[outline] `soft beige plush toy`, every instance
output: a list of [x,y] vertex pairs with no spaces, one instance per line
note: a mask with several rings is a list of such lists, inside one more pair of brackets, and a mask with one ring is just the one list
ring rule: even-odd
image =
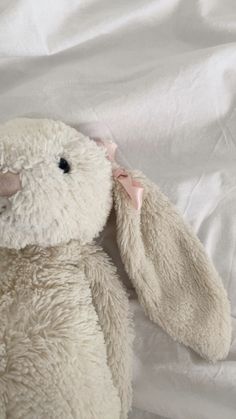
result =
[[231,334],[229,303],[220,279],[205,253],[202,245],[159,189],[141,173],[121,170],[115,166],[107,148],[60,122],[49,120],[17,119],[0,126],[0,418],[17,419],[126,419],[131,403],[131,376],[132,334],[127,295],[108,256],[93,241],[103,229],[114,201],[117,220],[117,240],[124,265],[147,315],[175,339],[191,348],[207,359],[215,361],[226,357],[229,350]]

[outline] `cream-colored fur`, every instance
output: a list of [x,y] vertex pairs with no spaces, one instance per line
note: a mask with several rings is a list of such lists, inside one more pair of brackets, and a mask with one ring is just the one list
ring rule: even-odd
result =
[[152,321],[156,322],[173,337],[191,348],[208,360],[214,361],[227,357],[231,341],[231,328],[230,307],[228,299],[219,276],[207,257],[202,245],[198,239],[184,222],[181,216],[160,190],[141,173],[135,171],[131,174],[145,186],[141,212],[135,211],[128,203],[124,192],[117,182],[115,189],[115,200],[117,215],[117,238],[121,256],[128,274],[137,292],[139,299],[146,313]]
[[1,297],[0,316],[0,419],[6,419],[68,419],[72,418],[95,419],[119,419],[120,401],[117,391],[113,384],[111,373],[107,365],[103,334],[97,320],[97,316],[92,302],[89,284],[84,272],[83,260],[90,251],[84,248],[82,253],[78,242],[73,241],[67,245],[44,249],[32,246],[19,251],[4,249],[0,250],[0,293]]
[[[225,357],[229,351],[231,332],[229,304],[220,279],[207,257],[201,244],[164,195],[140,173],[133,173],[145,187],[142,211],[134,210],[128,196],[119,183],[112,180],[112,168],[104,150],[75,130],[58,121],[46,120],[18,119],[0,126],[0,173],[19,173],[21,187],[17,193],[0,196],[1,211],[0,222],[0,419],[70,419],[126,419],[132,401],[131,380],[132,332],[127,295],[109,258],[93,241],[106,223],[112,204],[112,188],[117,215],[117,239],[124,266],[137,291],[138,297],[148,316],[162,327],[173,337],[212,361]],[[68,174],[59,168],[60,158],[66,159],[71,166]]]
[[133,336],[129,311],[127,295],[118,278],[114,267],[104,252],[96,246],[92,245],[88,254],[87,249],[83,261],[86,278],[88,278],[91,288],[93,300],[104,335],[107,349],[107,361],[112,373],[113,381],[118,390],[121,402],[121,418],[125,419],[130,408],[132,399],[131,382],[132,353],[131,349]]
[[[10,198],[12,209],[0,216],[0,247],[22,248],[30,244],[37,244],[44,247],[65,243],[72,239],[78,239],[82,243],[91,242],[104,226],[112,204],[111,193],[112,184],[110,164],[105,157],[105,151],[87,138],[74,129],[58,121],[22,118],[10,121],[0,127],[0,170],[16,172],[20,172],[22,190]],[[71,163],[71,173],[66,175],[57,167],[60,157],[66,158]]]

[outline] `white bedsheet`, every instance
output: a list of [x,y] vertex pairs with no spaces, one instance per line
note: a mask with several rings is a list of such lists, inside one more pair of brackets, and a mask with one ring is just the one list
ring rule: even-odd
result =
[[135,314],[136,335],[134,361],[134,408],[130,419],[157,419],[161,416],[173,419],[235,419],[236,415],[236,162],[236,0],[54,0],[0,0],[0,122],[16,116],[49,117],[61,119],[75,126],[88,121],[101,121],[109,127],[124,156],[133,167],[140,168],[156,182],[179,208],[199,236],[221,275],[231,300],[234,334],[231,351],[227,360],[210,366],[189,350],[174,342],[159,328],[147,320],[136,300],[132,298],[131,305]]

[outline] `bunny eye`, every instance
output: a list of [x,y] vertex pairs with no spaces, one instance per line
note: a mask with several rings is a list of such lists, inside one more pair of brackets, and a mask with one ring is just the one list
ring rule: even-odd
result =
[[64,173],[69,173],[71,168],[70,165],[66,159],[62,158],[60,158],[60,160],[58,164],[59,168],[62,170],[63,170]]

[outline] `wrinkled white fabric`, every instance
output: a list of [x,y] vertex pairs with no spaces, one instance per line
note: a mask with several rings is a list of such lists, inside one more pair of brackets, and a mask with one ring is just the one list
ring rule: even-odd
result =
[[231,351],[227,360],[211,366],[189,350],[174,342],[163,332],[146,318],[136,300],[132,298],[131,305],[135,314],[136,338],[134,348],[134,412],[129,416],[133,419],[158,419],[158,415],[173,419],[235,419],[236,411],[236,210],[236,6],[235,0],[112,0],[70,0],[13,1],[2,0],[0,4],[0,122],[16,116],[51,117],[60,119],[77,127],[81,123],[97,120],[106,124],[130,165],[143,171],[157,183],[182,212],[199,236],[221,275],[231,300],[234,334]]

